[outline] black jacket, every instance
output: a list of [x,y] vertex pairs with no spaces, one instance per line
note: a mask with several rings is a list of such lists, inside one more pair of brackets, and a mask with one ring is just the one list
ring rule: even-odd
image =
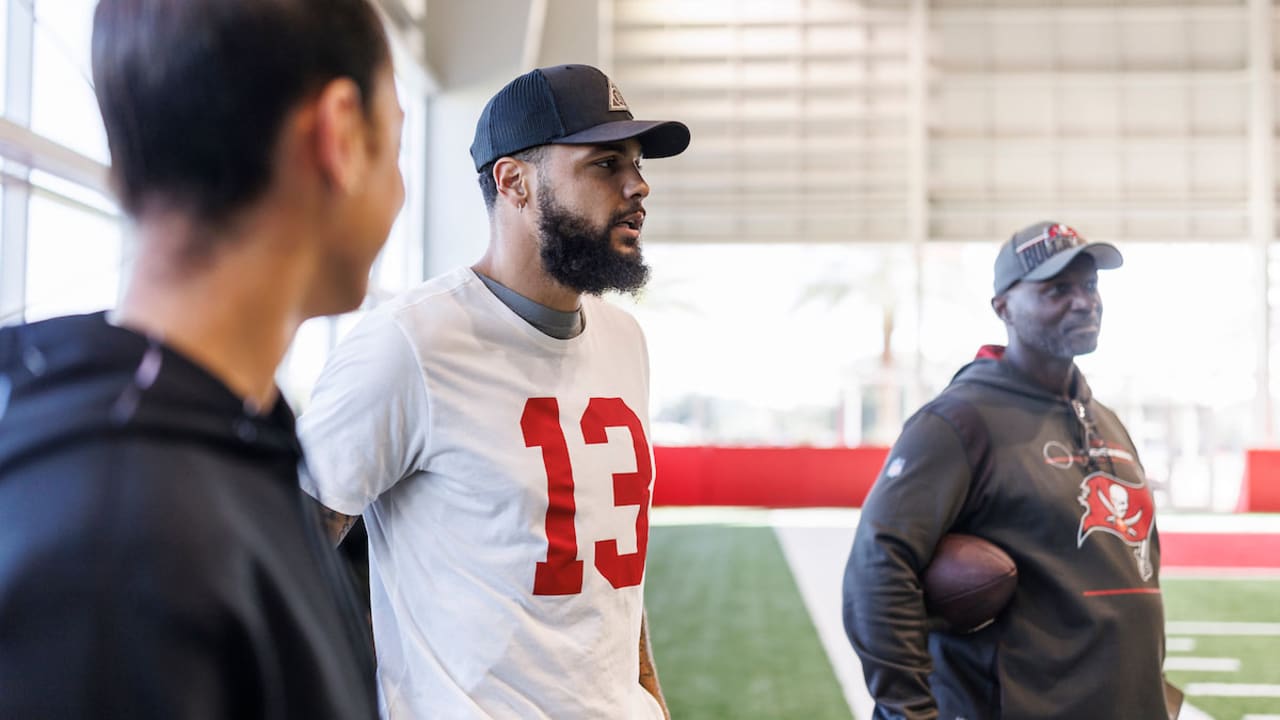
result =
[[[845,625],[877,704],[875,718],[1142,720],[1165,717],[1162,672],[1164,649],[1163,612],[1158,580],[1159,550],[1151,492],[1129,436],[1113,412],[1094,400],[1082,375],[1075,371],[1072,398],[1046,392],[997,359],[980,359],[961,370],[948,388],[907,422],[864,506],[844,580]],[[930,560],[939,537],[950,531],[984,536],[1005,550],[1017,563],[1020,578],[1013,599],[994,624],[968,636],[929,631],[918,576]]]
[[300,456],[291,410],[281,401],[269,415],[253,415],[226,386],[178,353],[131,331],[111,326],[102,314],[64,318],[0,330],[0,718],[160,718],[311,719],[376,717],[376,702],[371,647],[346,577],[296,484]]

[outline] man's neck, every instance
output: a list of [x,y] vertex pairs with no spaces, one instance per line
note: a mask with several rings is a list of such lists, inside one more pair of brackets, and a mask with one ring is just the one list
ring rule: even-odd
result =
[[472,267],[475,271],[492,279],[522,296],[546,307],[563,312],[574,312],[581,307],[581,293],[566,287],[546,273],[539,252],[539,242],[537,236],[531,236],[521,228],[510,227],[497,224],[491,230],[490,244],[484,256]]
[[139,223],[139,252],[126,294],[116,316],[119,324],[159,339],[201,365],[247,402],[265,411],[274,405],[277,393],[274,379],[276,370],[304,316],[302,311],[304,263],[292,263],[275,253],[269,240],[248,235],[218,239],[206,257],[192,259],[188,250],[191,237],[188,226],[179,221]]
[[1070,397],[1074,360],[1048,356],[1018,343],[1011,342],[1004,352],[1003,359],[1021,373],[1049,392],[1065,397]]

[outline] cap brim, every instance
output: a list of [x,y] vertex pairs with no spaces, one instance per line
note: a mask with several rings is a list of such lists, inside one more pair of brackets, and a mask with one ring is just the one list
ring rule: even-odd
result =
[[596,144],[617,142],[634,138],[639,139],[645,158],[660,158],[678,155],[686,149],[690,142],[690,131],[684,124],[676,121],[649,121],[626,120],[601,124],[552,141],[553,144]]
[[1097,269],[1114,269],[1120,267],[1123,263],[1123,258],[1118,249],[1109,243],[1088,243],[1053,256],[1026,274],[1020,279],[1030,281],[1042,281],[1052,278],[1061,272],[1082,253],[1086,253],[1093,257]]

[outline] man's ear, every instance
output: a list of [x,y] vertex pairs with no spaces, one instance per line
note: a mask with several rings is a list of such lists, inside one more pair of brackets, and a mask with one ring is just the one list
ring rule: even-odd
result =
[[350,78],[339,78],[326,83],[314,102],[314,146],[318,166],[329,184],[342,193],[349,193],[363,182],[368,165],[368,153],[367,124],[360,89]]
[[1007,324],[1008,322],[1008,309],[1007,305],[1008,301],[1008,296],[1006,292],[992,298],[990,302],[991,306],[997,317]]
[[495,162],[492,170],[498,194],[514,207],[521,210],[530,202],[533,170],[531,164],[509,157],[502,157]]

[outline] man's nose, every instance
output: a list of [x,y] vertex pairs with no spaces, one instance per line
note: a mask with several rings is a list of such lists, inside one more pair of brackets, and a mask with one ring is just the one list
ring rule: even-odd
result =
[[1101,302],[1096,292],[1082,288],[1073,292],[1071,306],[1072,310],[1086,312],[1090,312],[1096,309]]
[[634,175],[627,184],[625,192],[627,197],[634,198],[645,199],[650,193],[650,188],[647,182],[641,173],[637,170]]

